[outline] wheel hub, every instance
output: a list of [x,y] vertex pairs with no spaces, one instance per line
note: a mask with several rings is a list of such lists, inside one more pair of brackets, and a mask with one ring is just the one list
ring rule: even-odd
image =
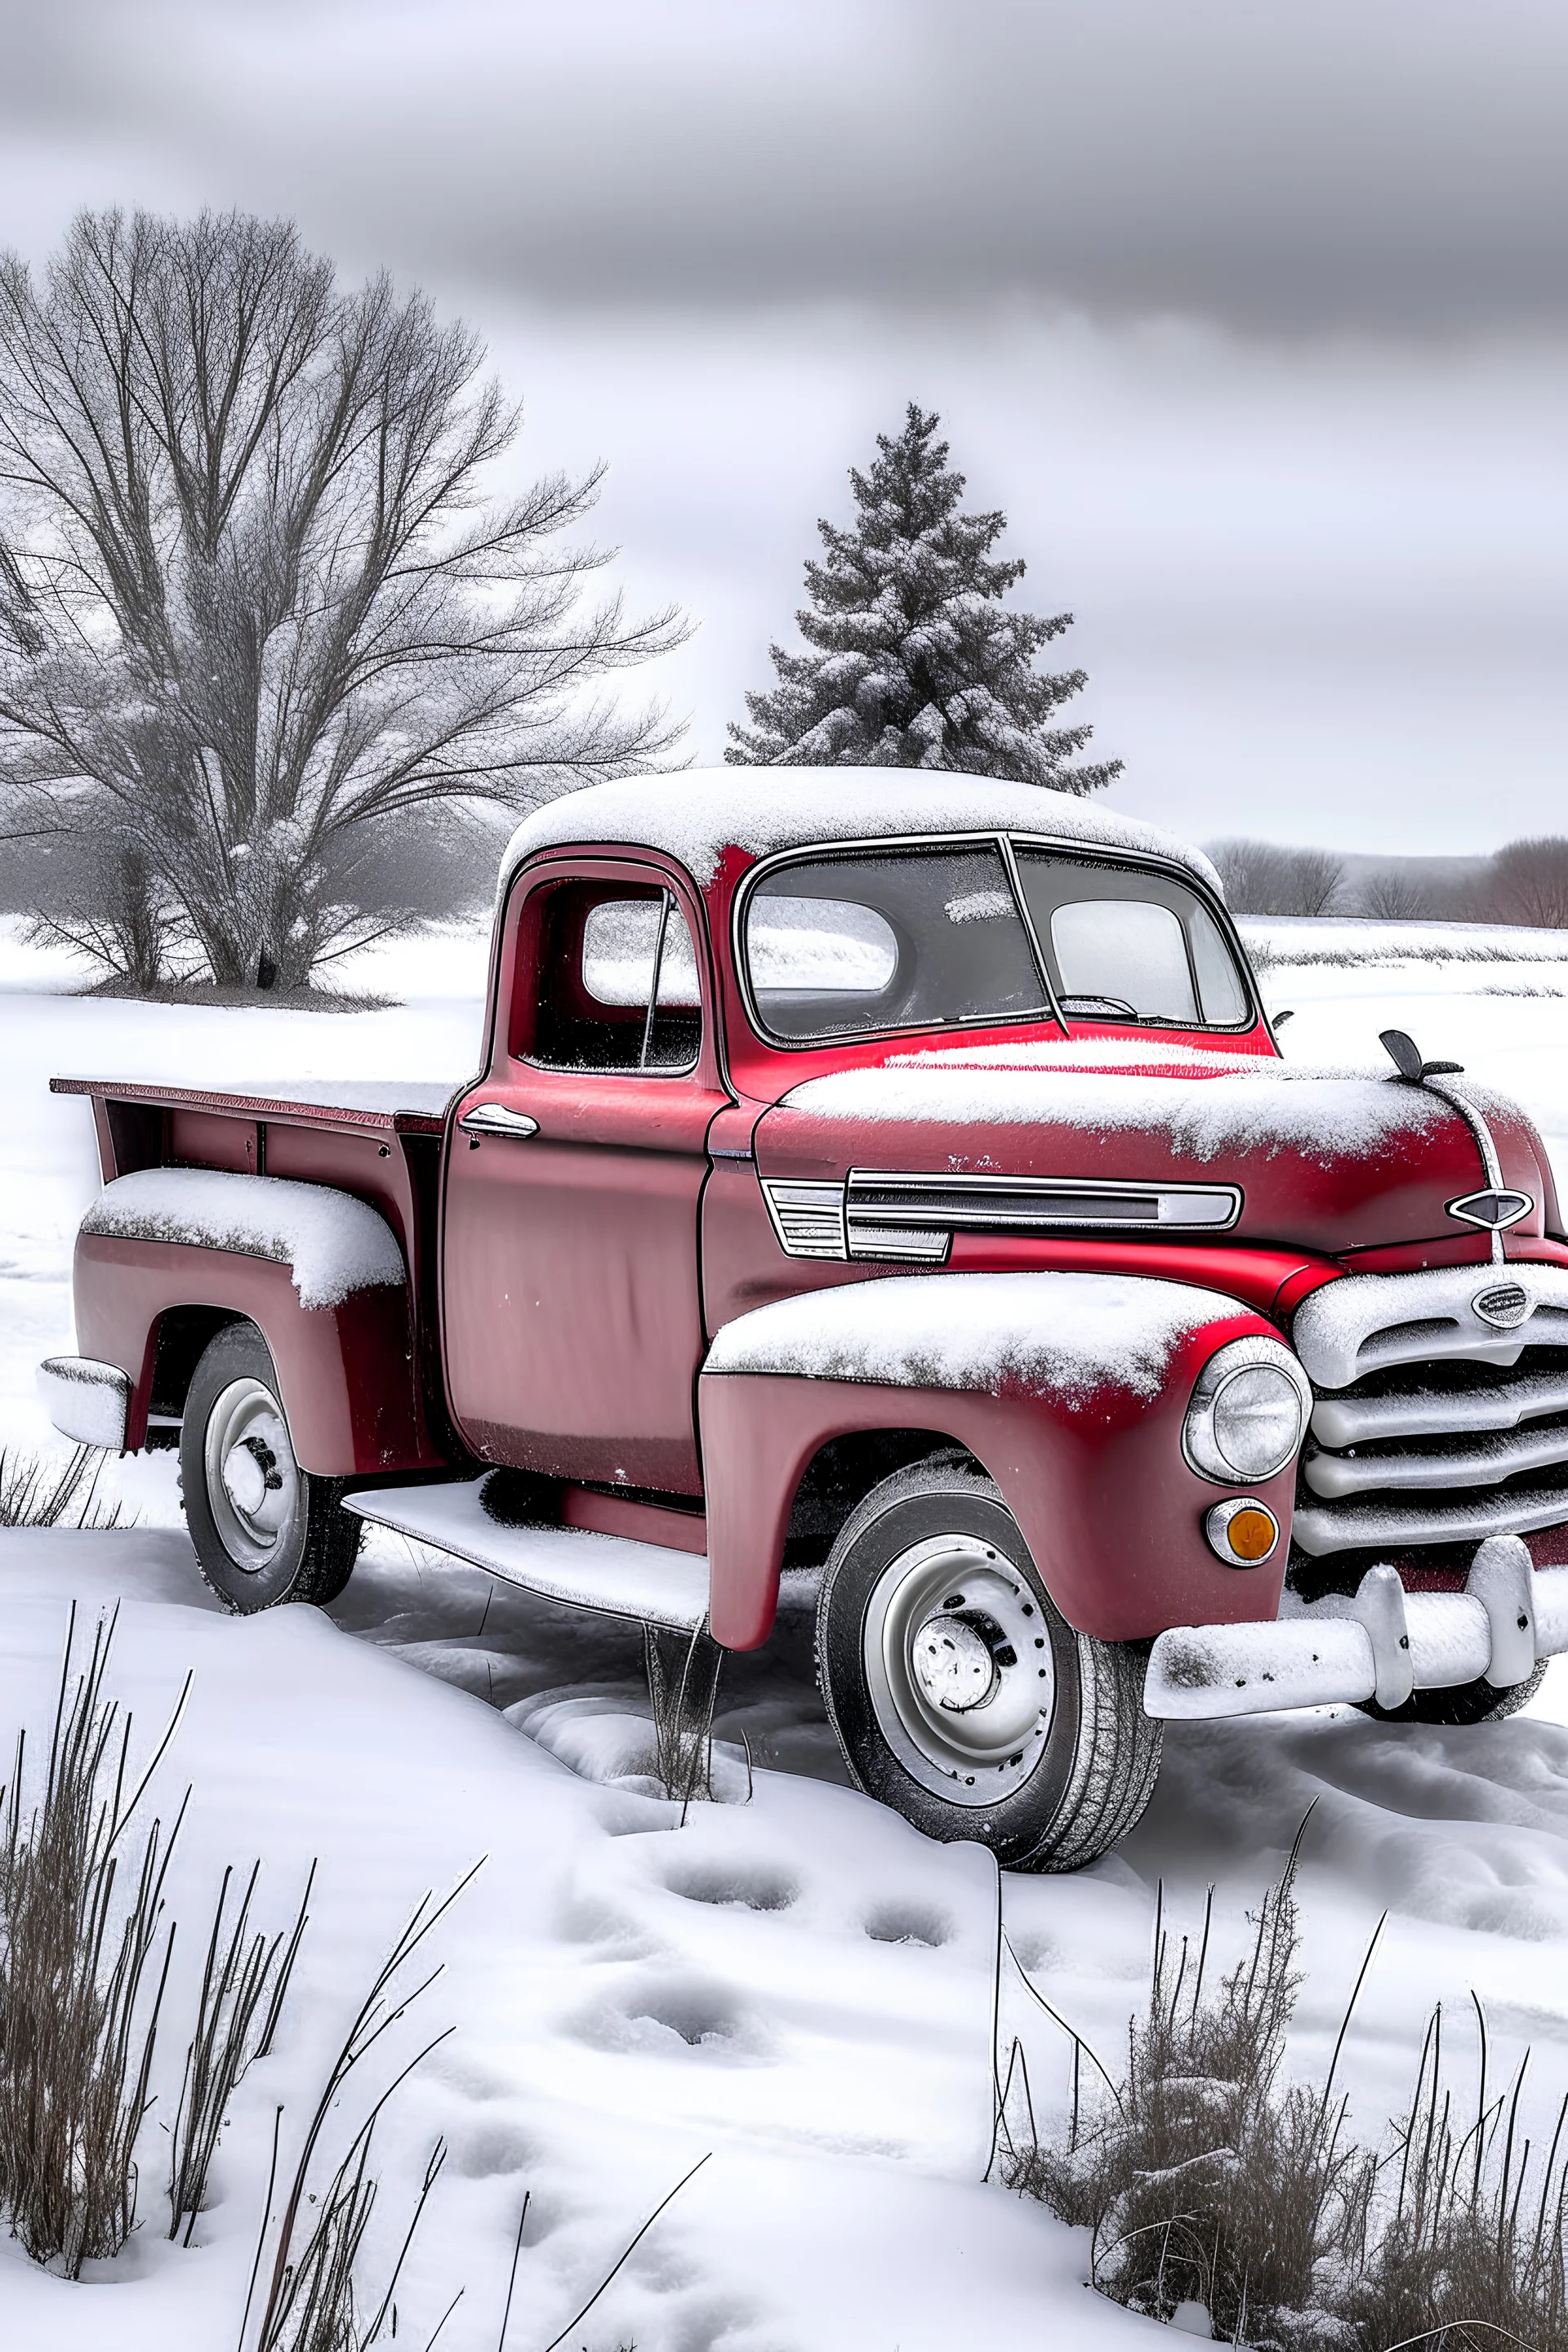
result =
[[957,1613],[939,1613],[928,1619],[916,1633],[911,1647],[911,1666],[918,1687],[931,1704],[952,1713],[966,1713],[989,1702],[996,1689],[998,1671],[990,1644],[980,1627]]
[[300,1500],[300,1475],[277,1399],[259,1381],[247,1378],[232,1382],[216,1400],[206,1427],[203,1454],[207,1493],[216,1526],[227,1553],[239,1568],[254,1573],[268,1564],[282,1531],[292,1522]]
[[227,1454],[222,1468],[223,1482],[235,1508],[254,1525],[268,1491],[277,1492],[283,1485],[273,1452],[262,1438],[253,1433],[244,1437]]
[[871,1591],[863,1624],[862,1654],[871,1701],[884,1737],[900,1764],[921,1785],[952,1803],[976,1809],[991,1805],[1022,1787],[1037,1769],[1046,1750],[1057,1699],[1049,1632],[1036,1589],[1007,1556],[975,1534],[955,1533],[924,1538],[887,1565]]

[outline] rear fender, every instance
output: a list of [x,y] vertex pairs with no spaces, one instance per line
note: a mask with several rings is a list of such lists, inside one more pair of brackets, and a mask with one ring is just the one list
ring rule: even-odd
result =
[[158,1410],[179,1412],[202,1335],[234,1318],[250,1319],[261,1330],[273,1358],[294,1450],[303,1469],[333,1477],[438,1466],[443,1463],[426,1425],[416,1381],[407,1291],[391,1284],[355,1290],[335,1306],[303,1307],[289,1264],[199,1245],[82,1233],[76,1245],[74,1284],[78,1345],[85,1356],[121,1368],[133,1383],[125,1442],[132,1452],[143,1444],[156,1382]]
[[[1268,1503],[1282,1537],[1267,1563],[1241,1571],[1218,1560],[1202,1532],[1205,1513],[1227,1492],[1192,1470],[1182,1453],[1182,1427],[1195,1379],[1215,1349],[1238,1337],[1279,1335],[1258,1314],[1223,1296],[1142,1282],[1138,1288],[1175,1292],[1183,1305],[1162,1362],[1133,1357],[1109,1324],[1103,1355],[1079,1345],[1072,1379],[1050,1378],[1041,1358],[994,1372],[990,1386],[974,1379],[977,1297],[960,1295],[984,1281],[1031,1286],[1000,1304],[1039,1329],[1092,1302],[1057,1288],[1117,1278],[1044,1274],[1028,1276],[897,1277],[756,1310],[721,1332],[698,1385],[707,1502],[713,1637],[728,1648],[754,1648],[772,1631],[790,1513],[803,1475],[821,1445],[856,1432],[929,1430],[933,1451],[955,1444],[971,1453],[998,1485],[1051,1597],[1076,1631],[1111,1641],[1148,1638],[1172,1625],[1271,1620],[1277,1615],[1289,1541],[1295,1463],[1247,1490]],[[919,1283],[923,1330],[905,1343],[889,1334],[876,1293],[906,1288]],[[804,1352],[786,1313],[807,1309],[813,1342]],[[842,1347],[824,1327],[837,1312],[844,1328]]]

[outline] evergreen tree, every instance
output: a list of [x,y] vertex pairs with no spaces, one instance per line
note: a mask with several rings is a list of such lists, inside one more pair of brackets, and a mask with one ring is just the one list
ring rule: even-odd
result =
[[1038,650],[1070,626],[1070,613],[1045,618],[1003,608],[1001,600],[1025,572],[1022,560],[996,560],[990,552],[1007,525],[1004,512],[960,513],[964,478],[947,467],[948,445],[935,438],[939,418],[911,404],[899,438],[878,436],[878,457],[868,473],[849,472],[858,514],[852,530],[819,521],[826,560],[805,564],[811,607],[795,616],[810,651],[799,655],[771,647],[778,687],[745,696],[752,726],[731,725],[727,761],[740,764],[871,765],[966,772],[1084,793],[1102,787],[1121,771],[1121,761],[1072,766],[1092,730],[1051,725],[1054,716],[1086,683],[1082,669],[1046,676],[1032,667]]

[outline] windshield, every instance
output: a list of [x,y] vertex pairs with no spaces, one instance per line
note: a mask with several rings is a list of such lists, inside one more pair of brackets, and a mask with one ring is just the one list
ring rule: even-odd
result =
[[751,992],[763,1031],[789,1044],[912,1028],[1065,1018],[1199,1027],[1246,1025],[1251,1017],[1248,992],[1223,929],[1197,894],[1170,877],[1134,866],[1019,847],[1016,865],[1030,921],[1026,923],[1001,847],[984,845],[852,852],[793,862],[764,874],[746,900],[742,952]]

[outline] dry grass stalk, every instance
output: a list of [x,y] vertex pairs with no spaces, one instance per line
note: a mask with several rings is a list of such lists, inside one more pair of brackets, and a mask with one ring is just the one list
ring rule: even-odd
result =
[[[374,2125],[405,2078],[453,2029],[437,2034],[409,2060],[374,2102],[319,2198],[309,2187],[328,2116],[354,2074],[382,2038],[442,1972],[439,1963],[411,1991],[394,1991],[397,1976],[481,1866],[478,1862],[438,1905],[426,1893],[392,1948],[340,2047],[305,2133],[280,2212],[253,2352],[361,2352],[376,2339],[392,2308],[392,2297],[414,2234],[446,2157],[443,2144],[437,2143],[404,2243],[376,2309],[367,2319],[360,2311],[354,2276],[377,2190],[368,2168]],[[272,2172],[239,2338],[244,2352],[270,2228],[282,2108],[275,2116]]]
[[134,2227],[137,2189],[133,2145],[151,2099],[149,2083],[158,2018],[174,1936],[171,1925],[151,2000],[143,1999],[163,1916],[164,1882],[184,1806],[166,1841],[156,1820],[147,1832],[128,1905],[116,1904],[116,1888],[126,1828],[177,1723],[184,1695],[136,1788],[128,1791],[131,1717],[101,1693],[114,1623],[99,1622],[88,1664],[71,1686],[74,1607],[61,1673],[43,1798],[30,1813],[23,1810],[24,1734],[5,1807],[0,1871],[0,2191],[14,2231],[31,2258],[78,2277],[84,2263],[117,2253]]
[[97,1497],[105,1455],[96,1449],[79,1444],[62,1465],[50,1465],[33,1455],[0,1450],[0,1528],[50,1528],[63,1522],[82,1528],[110,1528],[120,1524],[120,1505],[105,1507]]
[[1522,2130],[1521,2100],[1528,2051],[1509,2089],[1493,2098],[1489,2092],[1489,2048],[1484,2013],[1475,2001],[1479,2050],[1473,2105],[1462,2100],[1449,2079],[1440,2009],[1428,2025],[1411,2104],[1383,2161],[1384,2189],[1374,2223],[1338,2297],[1357,2347],[1430,2346],[1434,2352],[1492,2352],[1511,2341],[1539,2352],[1568,2352],[1568,2277],[1565,2273],[1564,2227],[1568,2215],[1568,2098],[1561,2104],[1543,2155]]
[[252,2063],[269,2053],[307,1922],[307,1908],[317,1866],[313,1861],[291,1932],[268,1939],[261,1934],[249,1935],[249,1914],[260,1865],[254,1864],[234,1920],[226,1932],[226,1915],[233,1868],[226,1869],[209,1937],[199,1999],[195,2034],[189,2047],[171,2148],[169,2236],[190,2243],[196,2217],[205,2205],[209,2172],[229,2103]]
[[1108,2093],[1086,2126],[1080,2103],[1082,2045],[1075,2042],[1073,2105],[1065,2147],[1009,2134],[1005,2178],[1073,2223],[1090,2227],[1094,2284],[1131,2309],[1168,2321],[1181,2304],[1203,2305],[1224,2340],[1306,2347],[1331,2340],[1314,2329],[1323,2281],[1362,2235],[1375,2179],[1373,2159],[1343,2141],[1344,2103],[1332,2098],[1332,2070],[1321,2091],[1279,2085],[1279,2075],[1300,1979],[1294,1966],[1300,1933],[1294,1891],[1300,1837],[1285,1872],[1255,1915],[1252,1950],[1215,1990],[1207,1986],[1211,1916],[1207,1907],[1196,1952],[1158,1925],[1149,2008],[1130,2028],[1126,2073],[1115,2084],[1100,2069]]
[[687,1640],[648,1623],[645,1627],[645,1658],[655,1738],[652,1770],[665,1796],[685,1807],[699,1796],[711,1797],[712,1729],[722,1652],[700,1626]]

